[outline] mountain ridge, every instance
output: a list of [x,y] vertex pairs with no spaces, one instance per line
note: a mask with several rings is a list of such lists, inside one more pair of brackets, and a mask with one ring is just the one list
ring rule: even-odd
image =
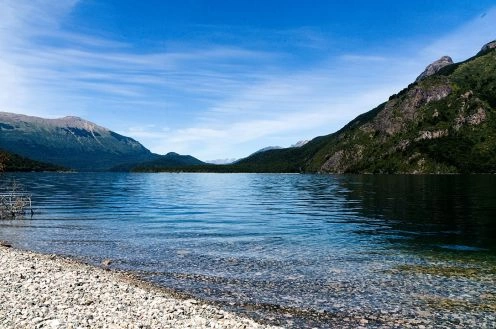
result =
[[103,171],[117,165],[132,162],[153,160],[156,156],[134,139],[121,135],[94,123],[75,116],[68,116],[56,119],[50,119],[5,112],[0,112],[0,148],[37,161],[47,162],[74,169],[86,171]]

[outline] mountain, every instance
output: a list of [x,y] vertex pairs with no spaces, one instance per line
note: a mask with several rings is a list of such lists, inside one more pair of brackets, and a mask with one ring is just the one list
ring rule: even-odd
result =
[[[251,155],[255,155],[255,154],[264,152],[272,150],[277,150],[286,148],[287,147],[275,146],[267,146],[269,147],[265,147],[251,154]],[[296,143],[288,147],[289,148],[297,148],[301,147],[309,142],[308,140],[301,140]]]
[[35,161],[6,151],[0,150],[0,172],[21,172],[44,171],[66,171],[67,169],[63,167],[41,162]]
[[[200,160],[189,155],[182,155],[172,152],[171,152],[159,157],[154,160],[141,163],[131,166],[131,168],[126,168],[133,171],[146,172],[165,171],[174,170],[181,167],[192,167],[202,165],[206,165],[206,163],[201,161]],[[122,169],[127,169],[125,168],[119,168]]]
[[0,112],[0,148],[37,161],[47,162],[66,167],[84,171],[99,171],[106,170],[117,165],[153,160],[157,157],[135,140],[121,135],[83,119],[70,116],[58,119],[48,119],[4,112]]
[[477,55],[461,63],[450,63],[451,59],[446,56],[428,66],[415,82],[397,94],[391,96],[388,101],[357,117],[336,133],[315,138],[301,147],[267,151],[255,154],[236,163],[230,170],[236,171],[279,172],[377,173],[496,173],[496,40],[485,45]]
[[[261,154],[270,151],[277,150],[282,151],[281,154],[287,154],[282,150],[287,150],[293,148],[299,148],[303,146],[309,142],[308,140],[302,140],[288,147],[273,146],[269,146],[261,149],[253,153],[247,157],[238,160],[232,163],[233,166],[237,168],[241,167],[245,168],[240,171],[257,172],[254,168],[258,168],[261,164],[262,168],[264,164],[251,163],[256,161],[258,160],[253,161],[251,160],[257,158],[266,156],[268,154],[260,155]],[[248,166],[243,165],[246,162]],[[267,171],[265,168],[261,171]],[[250,163],[253,165],[250,168]],[[239,165],[241,162],[241,166]],[[284,172],[285,170],[281,170]],[[237,169],[234,170],[237,171]],[[273,170],[268,170],[271,171]],[[294,170],[289,170],[292,171]]]
[[261,153],[272,150],[282,149],[282,147],[278,146],[269,146],[265,147],[256,151],[250,155],[254,155],[260,153]]
[[309,140],[301,140],[296,143],[290,146],[290,147],[294,147],[298,148],[303,146],[309,142]]
[[220,159],[210,160],[204,161],[208,164],[222,165],[234,163],[234,162],[238,160],[235,158],[223,158],[225,159]]

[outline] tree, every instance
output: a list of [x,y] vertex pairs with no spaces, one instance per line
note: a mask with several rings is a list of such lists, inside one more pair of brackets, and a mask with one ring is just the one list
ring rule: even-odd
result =
[[5,170],[7,159],[8,161],[8,155],[5,153],[0,151],[0,173],[1,173]]
[[[33,211],[31,207],[31,196],[24,190],[23,186],[14,179],[12,181],[0,184],[0,219],[16,219],[21,218],[25,215],[27,208],[33,215]],[[8,156],[6,153],[0,151],[0,175],[5,169]]]

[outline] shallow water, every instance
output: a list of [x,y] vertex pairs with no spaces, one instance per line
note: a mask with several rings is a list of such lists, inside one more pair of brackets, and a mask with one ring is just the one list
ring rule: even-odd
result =
[[[209,300],[217,302],[265,321],[294,326],[325,325],[325,319],[315,319],[313,313],[346,311],[358,305],[365,310],[386,309],[403,302],[397,292],[376,288],[388,280],[383,274],[403,264],[422,264],[433,259],[459,260],[466,258],[493,261],[496,251],[496,175],[450,176],[292,175],[258,174],[157,174],[79,173],[74,174],[30,173],[13,175],[32,193],[36,213],[31,221],[0,221],[0,239],[9,241],[18,247],[44,252],[68,255],[96,263],[105,258],[111,258],[115,268],[135,271],[148,280]],[[289,309],[296,310],[297,317],[288,314]]]

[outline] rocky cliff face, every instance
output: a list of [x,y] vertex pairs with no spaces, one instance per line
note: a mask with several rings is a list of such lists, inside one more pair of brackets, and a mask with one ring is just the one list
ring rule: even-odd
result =
[[59,165],[80,170],[106,170],[114,166],[132,162],[146,161],[156,158],[153,154],[136,141],[77,117],[66,117],[58,119],[47,119],[4,112],[0,112],[0,148],[10,151],[35,160],[53,163]]

